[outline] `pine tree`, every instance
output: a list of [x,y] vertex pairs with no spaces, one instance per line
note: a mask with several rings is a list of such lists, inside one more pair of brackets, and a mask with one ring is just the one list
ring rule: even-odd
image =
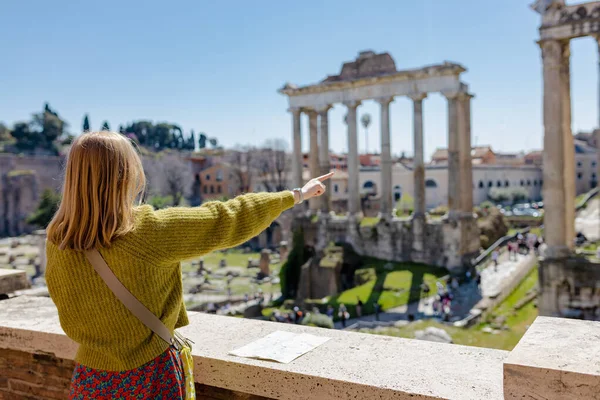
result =
[[108,121],[104,121],[101,129],[103,131],[110,131],[110,127]]
[[88,114],[85,114],[83,123],[83,127],[82,131],[85,133],[90,131],[90,124]]

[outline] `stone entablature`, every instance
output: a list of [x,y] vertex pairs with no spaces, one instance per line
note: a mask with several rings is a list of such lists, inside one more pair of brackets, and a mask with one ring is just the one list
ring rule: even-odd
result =
[[[600,356],[593,341],[600,333],[600,324],[539,317],[512,352],[381,336],[195,313],[190,313],[190,325],[180,330],[195,343],[193,351],[197,391],[208,398],[247,399],[286,399],[290,400],[311,399],[328,400],[353,398],[367,400],[420,398],[431,399],[491,400],[532,398],[596,400],[600,374],[596,361]],[[50,299],[21,297],[2,302],[0,309],[0,398],[19,398],[56,399],[65,398],[77,345],[65,336],[60,326],[56,309]],[[226,354],[231,350],[261,338],[277,330],[331,337],[328,342],[289,364],[285,364],[234,357]]]
[[348,101],[360,101],[382,97],[399,96],[408,96],[415,93],[423,93],[453,91],[461,91],[463,87],[458,76],[467,70],[459,64],[447,62],[446,63],[429,66],[418,69],[403,70],[384,75],[337,81],[325,81],[321,83],[298,87],[288,83],[278,91],[289,97],[289,107],[312,107],[316,104],[333,104]]
[[564,0],[539,0],[531,6],[536,11],[542,15],[542,23],[540,27],[540,40],[566,40],[579,37],[600,34],[600,3],[596,1],[579,4],[570,5],[566,5]]

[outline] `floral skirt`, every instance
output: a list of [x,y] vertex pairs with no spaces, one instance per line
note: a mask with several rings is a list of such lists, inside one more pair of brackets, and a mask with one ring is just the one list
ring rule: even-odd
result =
[[150,399],[173,400],[185,399],[185,377],[182,362],[178,351],[171,347],[154,359],[138,368],[126,371],[108,371],[89,368],[80,364],[76,364],[71,383],[69,399]]

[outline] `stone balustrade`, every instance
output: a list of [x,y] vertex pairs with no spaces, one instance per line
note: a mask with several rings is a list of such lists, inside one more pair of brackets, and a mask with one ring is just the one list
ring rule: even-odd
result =
[[[195,341],[194,354],[198,399],[236,399],[255,400],[278,399],[477,399],[598,399],[600,395],[594,388],[600,383],[600,347],[596,340],[600,333],[600,324],[578,321],[547,318],[539,318],[512,352],[429,342],[225,317],[191,312],[189,326],[182,329],[182,333]],[[60,327],[56,310],[49,299],[23,296],[0,302],[0,399],[61,399],[66,397],[77,345],[65,336]],[[283,364],[228,356],[227,352],[277,330],[302,332],[331,337],[330,341],[289,364]]]

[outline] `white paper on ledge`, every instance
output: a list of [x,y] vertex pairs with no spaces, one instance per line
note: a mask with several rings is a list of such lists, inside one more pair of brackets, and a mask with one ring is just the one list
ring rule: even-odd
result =
[[282,363],[288,363],[312,350],[331,339],[329,337],[325,337],[281,331],[277,331],[240,348],[230,351],[228,354],[246,358],[254,358],[264,360],[274,361]]

